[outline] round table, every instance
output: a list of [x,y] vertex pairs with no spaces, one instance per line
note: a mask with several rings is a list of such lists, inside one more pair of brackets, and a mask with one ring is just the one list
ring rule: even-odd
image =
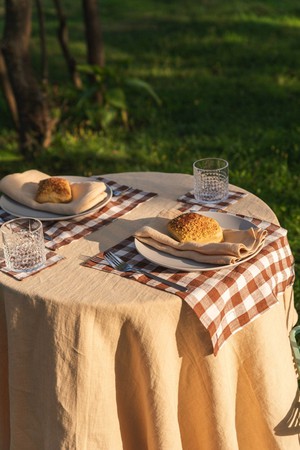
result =
[[[66,257],[63,261],[20,282],[0,272],[0,387],[1,391],[0,414],[0,448],[4,450],[122,450],[203,450],[297,449],[299,444],[299,429],[291,428],[291,418],[299,401],[296,374],[293,363],[288,334],[297,319],[291,289],[287,290],[275,306],[228,339],[218,354],[214,357],[209,334],[190,307],[177,296],[110,273],[98,271],[82,266],[83,259],[106,249],[132,234],[163,209],[178,207],[177,197],[192,189],[193,181],[192,175],[143,172],[104,175],[112,180],[159,194],[132,211],[84,238],[61,248],[56,252]],[[228,211],[277,223],[277,218],[271,209],[257,197],[249,194],[229,207]]]

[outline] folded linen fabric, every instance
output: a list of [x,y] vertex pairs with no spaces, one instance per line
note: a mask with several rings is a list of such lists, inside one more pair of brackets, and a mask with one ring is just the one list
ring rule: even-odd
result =
[[235,230],[223,229],[223,241],[219,243],[201,244],[194,242],[189,242],[181,243],[172,238],[169,234],[167,228],[168,221],[183,213],[177,210],[163,210],[159,215],[150,222],[148,226],[143,227],[135,233],[135,237],[140,241],[159,250],[180,258],[190,259],[201,263],[223,265],[234,264],[240,260],[252,255],[262,247],[268,231],[258,228],[250,228],[247,230]]
[[105,183],[96,181],[70,182],[72,194],[72,200],[67,203],[39,203],[35,201],[35,197],[38,187],[39,181],[51,177],[43,172],[35,170],[29,170],[22,173],[16,173],[5,176],[0,182],[0,191],[21,204],[36,210],[46,211],[59,214],[74,215],[88,210],[106,198],[107,194],[105,191],[106,187]]

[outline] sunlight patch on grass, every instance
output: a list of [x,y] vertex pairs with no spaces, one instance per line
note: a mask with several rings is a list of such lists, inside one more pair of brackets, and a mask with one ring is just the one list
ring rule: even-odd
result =
[[223,41],[229,43],[233,43],[244,44],[248,42],[248,38],[245,36],[241,36],[243,35],[232,32],[227,32],[229,33],[225,33],[223,37]]
[[9,151],[6,151],[1,149],[0,161],[0,165],[3,161],[4,162],[21,161],[22,159],[23,158],[19,155],[21,154],[15,154]]
[[[74,158],[78,157],[83,158],[88,154],[94,154],[98,156],[109,154],[114,159],[121,159],[123,160],[127,158],[126,147],[113,145],[114,148],[110,145],[106,147],[104,143],[105,141],[101,135],[97,134],[91,130],[86,129],[82,127],[76,132],[66,132],[58,137],[56,143],[60,148],[59,153],[68,155],[70,152],[74,154]],[[53,148],[49,150],[49,153],[53,152],[54,145]]]
[[280,27],[284,25],[284,26],[293,27],[300,27],[300,18],[298,18],[294,16],[284,16],[286,15],[278,16],[258,16],[254,14],[244,14],[236,16],[236,20],[241,20],[244,22],[249,22],[275,26]]
[[276,78],[276,79],[278,86],[283,87],[291,87],[300,88],[300,82],[299,77],[297,77],[293,75],[283,74],[278,74]]

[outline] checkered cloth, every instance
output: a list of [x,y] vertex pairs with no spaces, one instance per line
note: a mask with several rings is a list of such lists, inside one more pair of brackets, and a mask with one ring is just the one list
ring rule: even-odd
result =
[[[214,203],[205,204],[201,204],[202,209],[205,210],[212,210],[213,207],[217,210],[222,210],[227,208],[230,204],[234,204],[235,203],[240,199],[246,196],[248,194],[243,192],[237,191],[229,191],[228,196],[225,200],[220,202]],[[194,191],[191,191],[177,198],[178,201],[191,204],[199,205],[199,202],[195,199],[194,195]]]
[[[118,184],[118,183],[107,179],[98,177],[98,179],[104,182],[113,189],[126,190],[126,192],[122,195],[118,197],[113,197],[109,203],[96,212],[87,216],[75,218],[71,220],[63,220],[50,222],[46,221],[43,222],[43,227],[46,240],[45,244],[48,249],[55,250],[76,240],[88,235],[100,227],[106,225],[119,217],[124,215],[142,203],[152,198],[158,194],[154,193],[146,192],[133,188],[127,190],[128,186]],[[14,218],[6,213],[0,207],[0,223]]]
[[284,291],[294,280],[293,258],[287,239],[287,231],[273,224],[244,216],[239,216],[245,218],[260,227],[268,231],[264,247],[256,256],[234,267],[200,272],[176,272],[149,262],[136,252],[133,238],[126,239],[110,249],[123,259],[152,272],[160,277],[177,282],[189,288],[188,292],[182,292],[155,281],[142,274],[136,274],[119,272],[109,267],[103,259],[104,255],[101,253],[83,263],[85,266],[114,273],[124,277],[133,277],[141,283],[176,294],[189,304],[210,334],[215,356],[230,336],[242,328],[278,302],[277,297],[279,293]]
[[7,268],[5,263],[4,258],[0,257],[0,270],[5,273],[19,281],[20,281],[37,273],[55,264],[61,260],[65,258],[64,257],[59,255],[52,251],[48,250],[46,252],[46,261],[45,265],[37,269],[30,272],[16,272],[12,271]]
[[[118,197],[113,197],[109,203],[93,214],[80,218],[69,220],[64,220],[57,222],[53,222],[50,224],[44,223],[44,228],[45,234],[52,240],[45,245],[49,248],[55,249],[88,235],[102,226],[106,225],[119,217],[124,215],[142,203],[152,198],[158,194],[154,193],[146,192],[138,189],[131,188],[122,195]],[[126,190],[129,186],[122,185],[110,180],[101,177],[101,181],[103,181],[113,189]]]

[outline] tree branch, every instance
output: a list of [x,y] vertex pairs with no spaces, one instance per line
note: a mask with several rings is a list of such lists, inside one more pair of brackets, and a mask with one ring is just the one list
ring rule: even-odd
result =
[[67,23],[65,15],[62,8],[60,0],[53,0],[56,10],[59,23],[58,32],[58,37],[63,54],[66,61],[70,76],[74,84],[77,88],[81,88],[82,84],[81,79],[76,69],[76,61],[71,55],[68,48],[68,34]]
[[40,39],[41,51],[41,71],[43,85],[48,83],[48,62],[47,51],[45,33],[45,19],[43,5],[41,1],[42,0],[36,0],[36,4],[38,16],[39,30]]
[[19,127],[19,121],[17,107],[15,98],[9,79],[7,72],[6,67],[5,61],[2,53],[2,49],[0,49],[0,79],[3,91],[9,108],[14,124],[17,130]]

